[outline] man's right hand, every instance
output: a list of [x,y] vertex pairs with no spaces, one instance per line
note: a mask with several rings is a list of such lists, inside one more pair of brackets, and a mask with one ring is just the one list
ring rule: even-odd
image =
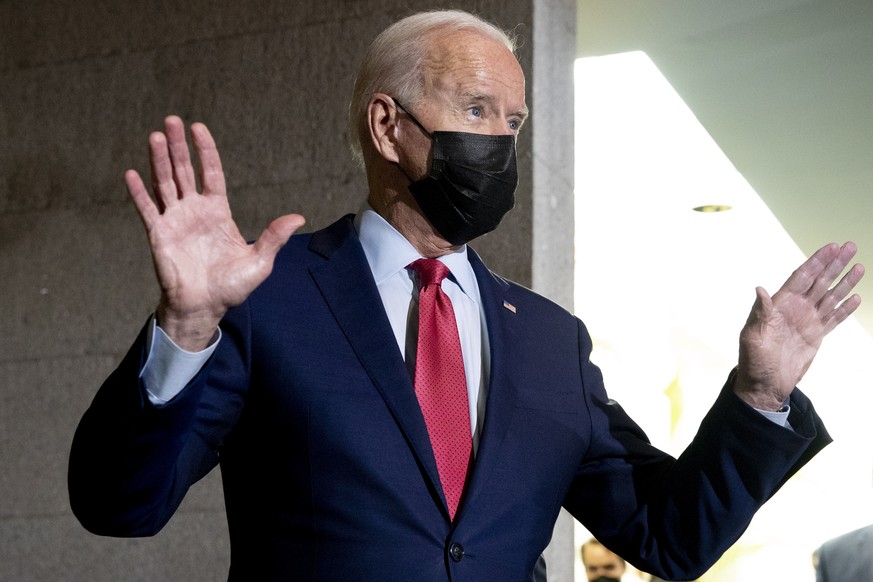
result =
[[192,138],[199,161],[202,192],[198,192],[183,122],[179,117],[171,116],[165,119],[165,131],[151,133],[149,141],[151,175],[154,201],[137,171],[129,170],[124,174],[127,188],[145,226],[161,291],[161,298],[156,313],[159,326],[181,347],[192,352],[207,347],[227,309],[241,303],[271,272],[276,253],[305,221],[301,215],[291,214],[277,218],[265,229],[253,245],[247,244],[232,218],[226,194],[225,180],[215,142],[205,125],[197,123],[191,125]]

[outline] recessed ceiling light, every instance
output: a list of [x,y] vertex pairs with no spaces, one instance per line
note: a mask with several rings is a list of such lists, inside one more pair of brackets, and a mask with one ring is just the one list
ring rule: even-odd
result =
[[733,206],[725,205],[712,204],[708,205],[699,206],[692,209],[695,211],[704,213],[721,212],[731,210]]

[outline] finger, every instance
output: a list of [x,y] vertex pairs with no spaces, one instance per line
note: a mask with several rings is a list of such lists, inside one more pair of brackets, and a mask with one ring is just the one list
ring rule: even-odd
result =
[[151,228],[152,224],[159,218],[160,213],[158,209],[150,196],[140,175],[134,170],[128,170],[124,175],[126,186],[130,196],[147,230]]
[[829,292],[825,294],[817,307],[821,312],[826,313],[831,310],[838,304],[845,299],[863,277],[865,271],[863,265],[857,264],[851,268]]
[[[847,242],[841,246],[836,254],[824,267],[816,277],[807,295],[812,300],[817,302],[826,297],[834,282],[853,258],[857,251],[856,245],[851,242]],[[848,289],[844,296],[848,294]]]
[[829,243],[819,249],[794,271],[779,290],[779,294],[786,293],[790,293],[800,295],[808,295],[820,274],[826,267],[840,252],[840,247],[834,243]]
[[149,136],[150,159],[151,177],[153,190],[157,201],[162,210],[178,203],[178,194],[173,175],[172,165],[168,149],[166,136],[160,132],[154,132]]
[[861,298],[857,293],[844,301],[835,309],[831,313],[824,323],[824,333],[827,334],[848,318],[861,304]]
[[287,242],[291,235],[305,223],[305,218],[298,214],[290,214],[275,219],[261,234],[254,245],[254,251],[263,259],[272,261],[276,254]]
[[167,139],[169,154],[177,187],[177,194],[180,198],[187,194],[196,193],[196,184],[194,170],[191,160],[183,121],[177,116],[168,116],[165,120],[165,134]]
[[201,180],[204,195],[226,195],[225,179],[220,159],[215,142],[206,126],[201,123],[196,123],[191,126],[192,137],[200,163],[201,173]]
[[832,301],[833,305],[841,301],[846,297],[862,278],[864,274],[864,265],[856,264],[843,276],[837,284],[833,286],[822,301]]

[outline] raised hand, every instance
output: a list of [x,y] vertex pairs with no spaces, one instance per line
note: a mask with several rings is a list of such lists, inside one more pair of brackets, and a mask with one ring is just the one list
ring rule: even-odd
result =
[[761,410],[778,410],[809,367],[824,337],[856,310],[862,299],[856,294],[847,296],[864,275],[863,265],[856,264],[834,285],[857,251],[855,244],[848,242],[841,246],[831,243],[819,249],[793,273],[779,291],[770,297],[763,288],[756,288],[757,297],[747,322],[740,335],[739,367],[734,390],[744,401]]
[[204,348],[213,336],[220,320],[227,309],[242,302],[271,272],[276,253],[305,221],[302,216],[294,214],[277,217],[251,246],[244,240],[231,216],[221,163],[213,138],[205,125],[196,123],[191,126],[192,139],[199,161],[202,192],[198,192],[183,121],[175,115],[165,119],[165,131],[151,133],[149,143],[153,200],[136,170],[129,170],[124,174],[127,188],[145,226],[161,291],[161,297],[156,314],[162,329],[181,347],[194,351]]

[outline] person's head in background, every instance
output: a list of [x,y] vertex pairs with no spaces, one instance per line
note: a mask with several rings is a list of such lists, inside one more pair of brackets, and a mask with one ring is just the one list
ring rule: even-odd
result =
[[585,570],[588,582],[619,582],[626,569],[625,560],[605,547],[597,539],[592,538],[581,545],[581,557]]

